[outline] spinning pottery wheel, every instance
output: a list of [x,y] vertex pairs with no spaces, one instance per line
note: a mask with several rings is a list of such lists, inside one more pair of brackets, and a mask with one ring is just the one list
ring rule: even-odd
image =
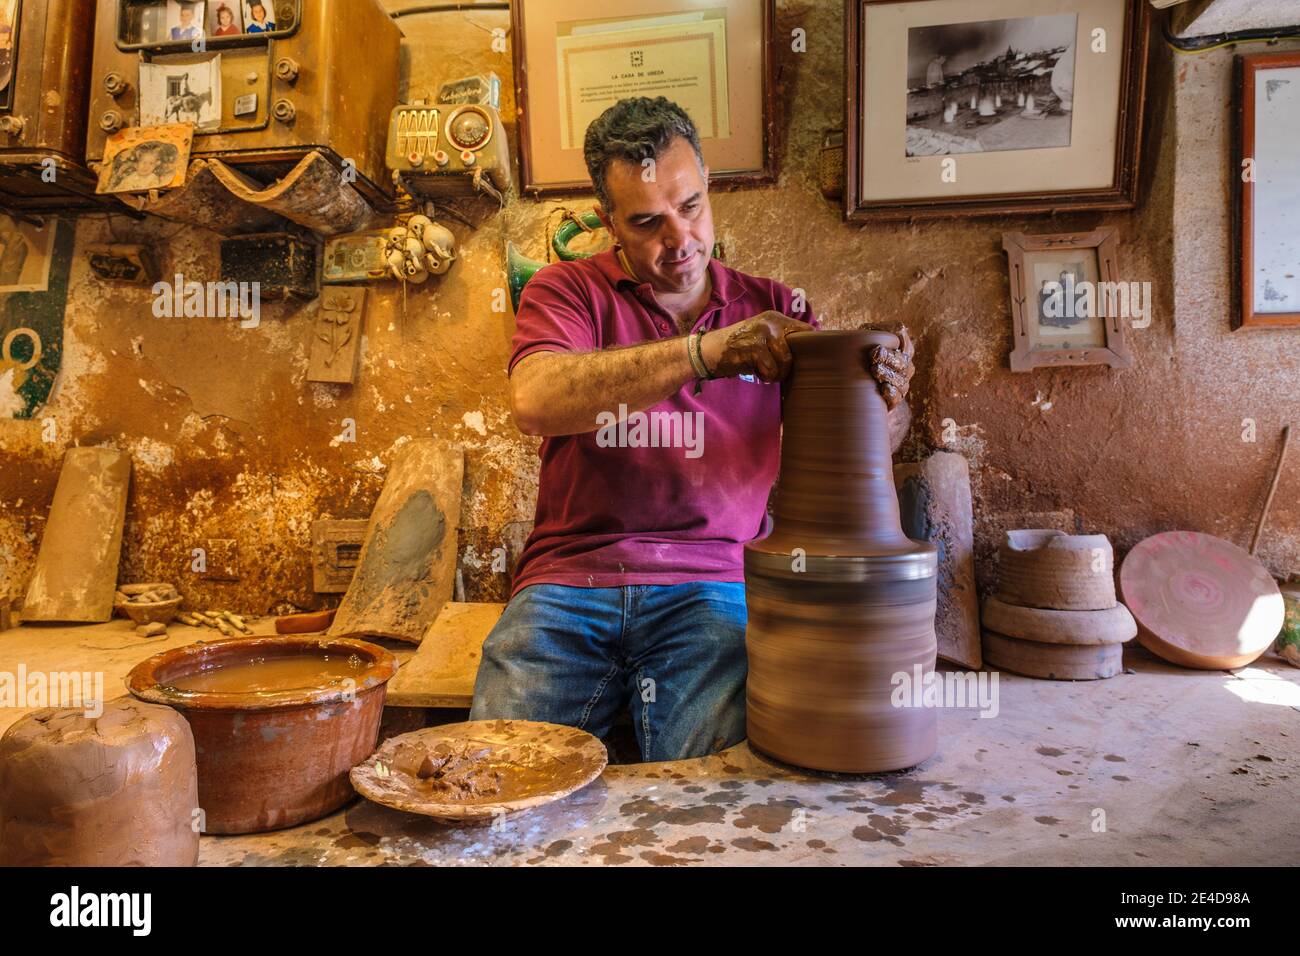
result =
[[869,346],[899,347],[897,337],[882,332],[819,331],[789,335],[794,364],[784,405],[781,468],[771,535],[745,545],[749,671],[747,691],[749,741],[753,748],[787,763],[818,770],[859,773],[895,770],[916,765],[933,754],[937,745],[937,715],[931,707],[894,706],[895,675],[904,674],[909,681],[933,672],[937,649],[935,632],[937,553],[933,545],[908,539],[901,531],[889,443],[886,406],[862,359]]
[[1167,532],[1147,538],[1129,552],[1120,570],[1120,587],[1123,599],[1139,625],[1138,641],[1150,651],[1171,662],[1192,668],[1227,669],[1245,666],[1261,655],[1281,630],[1285,606],[1279,588],[1267,570],[1243,549],[1210,535],[1193,532]]

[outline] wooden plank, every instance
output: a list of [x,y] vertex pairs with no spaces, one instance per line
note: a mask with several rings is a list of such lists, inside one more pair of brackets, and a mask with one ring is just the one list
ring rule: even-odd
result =
[[463,449],[432,439],[415,439],[403,446],[391,464],[390,472],[369,521],[357,569],[329,632],[330,637],[377,636],[419,643],[444,603],[451,598],[455,572],[464,462]]
[[937,451],[923,462],[894,465],[894,477],[899,499],[902,528],[909,537],[934,543],[939,549],[937,614],[935,623],[939,657],[964,667],[979,669],[982,664],[978,599],[974,575],[972,502],[968,463],[962,455]]
[[386,707],[470,707],[484,641],[503,613],[506,604],[447,602],[430,627],[413,657],[403,665],[388,684]]
[[22,612],[24,621],[106,622],[112,617],[131,465],[130,455],[108,447],[71,448],[66,453]]

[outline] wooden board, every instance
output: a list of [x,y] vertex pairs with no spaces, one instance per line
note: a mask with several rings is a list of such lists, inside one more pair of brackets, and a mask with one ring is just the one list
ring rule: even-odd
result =
[[1174,531],[1151,536],[1134,547],[1123,560],[1120,573],[1121,596],[1138,623],[1138,642],[1155,654],[1175,664],[1200,669],[1228,669],[1246,666],[1264,653],[1280,631],[1286,611],[1278,585],[1263,565],[1246,551],[1226,541],[1198,532]]
[[1059,680],[1090,680],[1111,678],[1122,672],[1122,644],[1086,645],[1046,644],[1020,640],[984,630],[984,657],[986,666],[1036,678]]
[[938,580],[938,601],[935,625],[939,657],[965,667],[979,669],[982,663],[981,655],[979,607],[974,574],[972,504],[968,463],[962,455],[948,452],[936,452],[923,462],[894,465],[894,477],[899,499],[902,528],[909,537],[934,543],[939,549]]
[[389,474],[369,521],[357,569],[328,634],[332,637],[377,636],[419,643],[440,609],[451,597],[457,560],[457,544],[464,462],[463,449],[432,439],[414,439],[401,448],[391,464]]
[[70,448],[66,453],[22,611],[24,621],[104,622],[112,618],[131,465],[130,455],[111,447]]
[[388,685],[385,704],[390,707],[470,707],[483,643],[503,613],[506,604],[447,602],[426,633],[413,657],[403,665]]

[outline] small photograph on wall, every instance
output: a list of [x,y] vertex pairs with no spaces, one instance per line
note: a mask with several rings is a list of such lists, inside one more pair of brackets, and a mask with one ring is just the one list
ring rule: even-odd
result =
[[1031,273],[1032,288],[1037,291],[1034,297],[1036,330],[1033,336],[1035,348],[1097,348],[1106,346],[1106,330],[1093,294],[1085,290],[1101,281],[1096,250],[1061,250],[1039,252],[1025,257]]
[[908,30],[906,152],[909,157],[1063,147],[1071,145],[1077,13],[913,27]]
[[212,54],[196,59],[157,61],[139,64],[140,95],[140,124],[145,127],[176,123],[191,123],[200,131],[218,129],[221,123],[221,87],[220,54]]
[[171,41],[193,41],[204,36],[204,21],[205,3],[200,0],[193,2],[182,2],[182,0],[168,0],[166,25],[167,31],[167,39]]
[[242,6],[239,0],[210,0],[208,7],[208,15],[207,30],[208,36],[216,38],[241,35],[243,31],[243,23]]
[[184,184],[194,129],[189,123],[146,128],[132,127],[116,132],[106,143],[96,191],[100,193],[127,193],[170,188]]
[[55,232],[53,221],[43,227],[17,221],[8,215],[0,214],[0,293],[45,291],[48,287],[49,272]]
[[273,4],[268,0],[264,2],[260,0],[244,0],[243,4],[245,32],[250,33],[268,33],[277,29]]

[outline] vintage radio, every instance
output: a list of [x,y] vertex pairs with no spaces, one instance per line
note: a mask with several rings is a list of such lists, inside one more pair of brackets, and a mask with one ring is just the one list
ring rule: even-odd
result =
[[397,106],[391,113],[387,144],[387,163],[410,193],[421,200],[486,192],[500,198],[509,186],[511,179],[509,151],[498,111],[490,105],[474,103],[432,105],[414,104]]
[[378,0],[215,0],[189,3],[178,0],[100,0],[95,34],[87,160],[100,163],[108,135],[125,126],[193,121],[196,127],[191,157],[218,158],[265,184],[280,178],[316,149],[378,209],[391,208],[394,191],[384,164],[383,146],[372,125],[394,107],[398,87],[400,30]]
[[0,3],[0,204],[8,208],[36,211],[87,208],[116,201],[95,196],[95,177],[85,168],[84,157],[91,48],[95,0],[8,0]]

